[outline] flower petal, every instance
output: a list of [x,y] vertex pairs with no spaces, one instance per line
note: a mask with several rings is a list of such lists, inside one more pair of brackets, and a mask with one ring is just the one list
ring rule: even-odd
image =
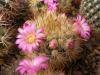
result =
[[27,21],[23,24],[23,28],[26,28],[24,27],[30,26],[30,25],[29,21]]
[[39,39],[41,40],[37,39],[36,42],[41,43],[43,43],[43,40]]
[[23,49],[24,44],[25,46],[24,42],[22,42],[17,46],[21,49]]
[[24,28],[24,32],[26,32],[27,33],[32,32],[31,27],[32,26],[26,26],[28,27]]
[[27,47],[27,51],[30,52],[32,52],[32,46],[28,45]]
[[19,36],[18,34],[16,38],[21,38],[22,40],[23,36],[19,34]]
[[23,34],[23,29],[22,28],[18,28],[18,32],[22,34]]
[[34,43],[33,42],[32,47],[34,50],[38,50],[38,48],[36,44]]
[[39,56],[35,58],[34,61],[34,65],[39,65],[44,62],[48,61],[50,59],[46,56]]
[[31,29],[31,30],[36,31],[36,25],[33,23],[32,22]]
[[22,60],[19,64],[20,65],[28,65],[29,64],[29,60],[27,59]]
[[25,52],[27,49],[27,45],[25,43],[22,48],[22,52],[23,50]]
[[38,29],[36,33],[39,34],[40,33],[44,33],[44,29],[42,28],[40,29]]
[[36,39],[41,39],[45,38],[45,34],[41,33],[36,36],[38,38]]
[[23,42],[23,39],[17,39],[15,43],[17,44],[21,44],[19,43]]
[[37,67],[33,66],[33,67],[28,70],[27,69],[28,75],[33,75],[38,71]]

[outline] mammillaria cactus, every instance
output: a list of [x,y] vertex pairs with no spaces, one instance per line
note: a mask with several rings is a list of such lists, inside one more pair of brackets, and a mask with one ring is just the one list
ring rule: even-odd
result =
[[100,0],[82,0],[80,8],[80,12],[85,18],[86,16],[86,18],[90,24],[90,25],[96,29],[100,29]]
[[[64,15],[66,14],[59,14],[55,12],[47,12],[41,16],[38,16],[37,19],[33,20],[35,19],[29,21],[31,25],[35,24],[37,28],[38,29],[43,28],[44,30],[44,32],[46,36],[43,44],[41,45],[40,46],[38,51],[40,51],[36,54],[40,55],[43,54],[49,56],[48,67],[48,69],[54,72],[55,72],[55,70],[61,71],[65,69],[63,68],[67,68],[68,69],[71,64],[76,61],[80,58],[80,53],[81,55],[82,50],[79,45],[80,40],[78,38],[80,37],[77,35],[77,31],[76,33],[75,30],[74,22],[69,19]],[[68,42],[69,39],[73,40],[70,42]]]
[[[0,73],[3,75],[19,75],[14,71],[16,67],[16,69],[19,73],[26,74],[26,72],[31,75],[35,74],[36,75],[87,75],[95,75],[96,70],[98,66],[99,59],[100,53],[99,48],[100,50],[100,43],[99,41],[100,39],[98,35],[100,33],[94,33],[99,31],[91,31],[96,27],[91,27],[95,24],[89,23],[91,22],[86,20],[89,18],[85,16],[87,10],[87,7],[85,8],[84,4],[81,4],[80,11],[80,13],[77,13],[79,9],[79,7],[81,0],[0,0],[0,11],[3,11],[0,13],[0,62],[0,66],[2,64]],[[100,0],[96,0],[90,1],[92,0],[87,0],[87,5],[91,6],[91,4],[88,4],[94,2],[96,2],[97,6],[96,7],[98,8],[98,1]],[[14,65],[11,65],[11,60],[15,60],[13,62]],[[86,11],[82,10],[83,6],[86,10]],[[95,19],[96,21],[98,23],[98,19]],[[20,59],[24,59],[21,62]],[[75,16],[76,14],[79,14],[75,17]],[[2,59],[4,61],[2,62],[1,61]],[[97,13],[98,15],[98,11],[96,11]],[[100,10],[99,9],[95,9],[97,10]],[[9,71],[9,74],[5,74],[8,73]],[[17,59],[14,58],[18,57],[17,58]],[[86,0],[82,1],[83,2]],[[40,56],[45,56],[43,57]],[[5,64],[10,64],[8,65]],[[95,3],[94,4],[95,7]]]

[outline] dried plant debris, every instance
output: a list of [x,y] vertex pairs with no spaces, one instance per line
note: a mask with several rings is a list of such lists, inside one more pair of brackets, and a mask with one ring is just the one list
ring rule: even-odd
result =
[[[16,33],[16,29],[13,28],[15,27],[8,27],[8,30],[6,27],[5,30],[3,33],[4,34],[0,34],[1,38],[0,36],[0,59],[3,59],[3,62],[6,63],[8,63],[12,61],[12,59],[13,59],[17,58],[18,54],[20,57],[19,49],[16,48],[15,41],[16,37],[15,39]],[[2,28],[3,30],[5,29],[3,28]],[[17,27],[16,26],[16,28],[17,28]],[[5,62],[5,61],[6,61],[7,62]]]
[[27,6],[26,0],[9,0],[9,1],[7,4],[6,2],[4,6],[3,4],[1,8],[0,9],[1,14],[0,12],[1,16],[2,14],[2,21],[5,21],[11,24],[12,25],[16,24],[17,25],[21,25],[27,18],[28,20],[28,14],[29,16],[28,12],[29,13],[27,10],[28,8],[28,4]]

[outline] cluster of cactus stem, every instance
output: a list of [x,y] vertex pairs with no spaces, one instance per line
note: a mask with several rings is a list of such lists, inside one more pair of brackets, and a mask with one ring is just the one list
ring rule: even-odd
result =
[[100,0],[82,0],[80,8],[80,12],[85,18],[86,16],[86,20],[87,19],[91,26],[95,28],[95,30],[100,29]]
[[[36,24],[37,28],[39,28],[43,27],[45,31],[47,37],[46,39],[46,43],[43,45],[46,45],[41,47],[44,47],[40,49],[45,50],[43,51],[45,52],[41,51],[45,54],[50,56],[50,60],[48,64],[50,65],[49,69],[53,70],[53,69],[55,70],[64,69],[66,64],[68,67],[70,64],[71,63],[74,61],[75,61],[80,58],[80,53],[83,51],[79,49],[81,48],[78,46],[80,41],[79,40],[77,35],[74,30],[74,28],[73,21],[72,21],[65,16],[65,14],[58,14],[55,12],[47,12],[43,15],[42,16],[38,16],[38,18],[33,22]],[[75,43],[77,43],[74,49],[69,49],[66,47],[66,43],[68,39],[73,39],[78,42]],[[49,41],[54,40],[52,39],[56,39],[58,44],[58,47],[54,49],[50,49],[49,45],[48,47]],[[41,55],[41,52],[40,53]]]
[[[95,75],[95,73],[98,63],[96,64],[94,63],[98,62],[100,54],[99,49],[100,49],[99,42],[98,42],[100,38],[98,38],[98,34],[93,33],[93,36],[91,36],[90,40],[86,41],[80,38],[74,30],[74,27],[72,19],[74,20],[71,16],[70,18],[65,15],[66,14],[74,12],[73,15],[77,13],[75,12],[78,11],[79,5],[75,8],[72,4],[74,0],[58,0],[58,6],[57,11],[53,12],[48,12],[48,11],[45,4],[40,0],[8,0],[8,2],[4,2],[3,0],[1,2],[4,4],[0,4],[3,8],[0,7],[0,11],[3,11],[0,14],[2,17],[0,15],[0,57],[5,57],[6,59],[4,59],[5,62],[9,62],[9,59],[8,61],[6,60],[8,58],[12,58],[12,56],[19,54],[19,51],[15,44],[17,29],[17,28],[23,24],[26,19],[30,20],[30,23],[33,22],[36,24],[37,28],[39,28],[43,27],[45,31],[47,37],[44,44],[40,47],[42,51],[39,52],[39,55],[45,54],[45,55],[49,56],[50,60],[48,61],[48,65],[49,65],[48,69],[44,71],[44,70],[38,73],[37,75],[57,75],[61,73],[64,73],[69,74],[75,70],[79,70],[85,75]],[[80,8],[80,14],[82,14],[88,21],[93,28],[100,28],[99,23],[100,18],[99,9],[100,7],[99,0],[82,0]],[[67,48],[66,45],[66,41],[69,39],[73,39],[76,41],[75,44],[75,48],[71,49]],[[50,48],[49,46],[49,42],[54,39],[56,39],[58,44],[58,47],[54,49]],[[79,2],[79,4],[81,0],[77,0],[76,3]]]
[[[68,17],[64,14],[60,14],[56,12],[47,12],[49,11],[45,12],[44,14],[41,15],[43,16],[39,15],[34,21],[34,18],[31,18],[31,20],[27,20],[31,23],[35,23],[37,28],[44,28],[45,33],[46,37],[44,44],[41,45],[39,49],[41,50],[38,52],[35,53],[37,54],[33,53],[28,55],[29,54],[24,54],[26,55],[25,57],[31,58],[37,55],[44,55],[49,56],[50,61],[49,59],[48,64],[49,66],[47,70],[42,72],[40,71],[38,75],[45,75],[47,73],[51,75],[53,72],[53,75],[57,75],[60,72],[64,72],[65,67],[67,69],[69,69],[72,63],[78,61],[76,60],[80,59],[80,55],[82,51],[83,51],[79,45],[80,45],[81,40],[77,34],[74,30],[74,24],[73,20],[75,19],[73,18],[70,19],[74,19],[72,20],[69,19],[71,18],[66,18]],[[75,47],[70,49],[70,48],[67,47],[67,42],[70,38],[71,39],[75,41]],[[50,41],[53,41],[51,40],[56,40],[57,46],[56,48],[51,48],[50,45]],[[58,71],[58,73],[54,73],[57,71]],[[50,74],[49,72],[50,70]]]

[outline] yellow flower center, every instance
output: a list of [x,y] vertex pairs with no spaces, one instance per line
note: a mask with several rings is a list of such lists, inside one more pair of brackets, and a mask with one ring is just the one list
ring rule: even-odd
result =
[[35,35],[31,33],[32,34],[28,34],[26,37],[26,39],[27,43],[31,43],[30,44],[34,42],[36,37]]

